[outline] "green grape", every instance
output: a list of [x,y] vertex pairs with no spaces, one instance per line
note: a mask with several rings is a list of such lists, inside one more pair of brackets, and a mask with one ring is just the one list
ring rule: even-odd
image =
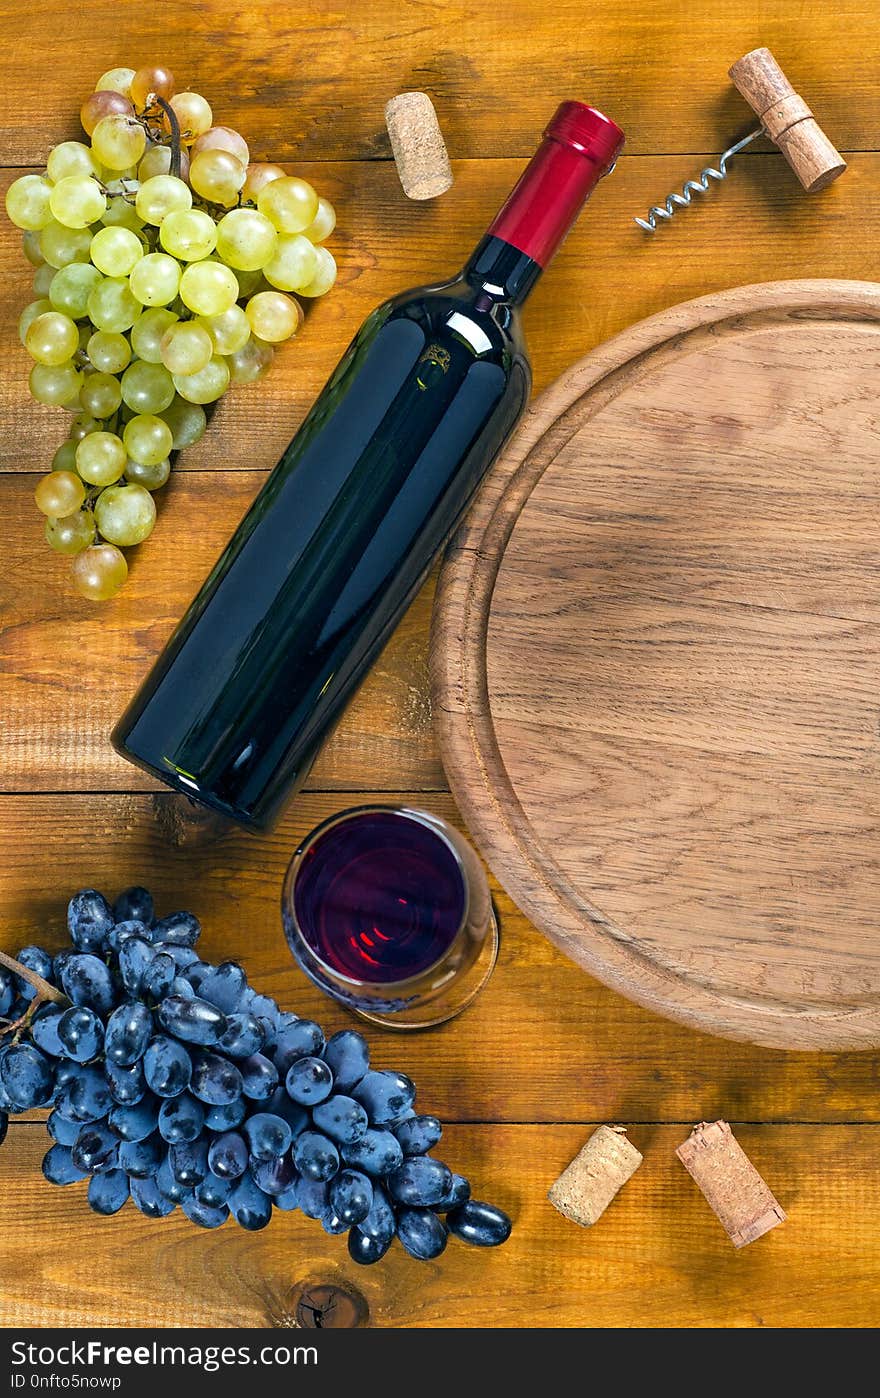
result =
[[58,367],[35,364],[31,370],[29,378],[29,390],[35,401],[52,406],[65,406],[78,403],[78,396],[83,380],[83,376],[71,361]]
[[41,175],[29,174],[17,178],[8,188],[5,199],[6,212],[12,223],[22,230],[39,230],[46,226],[52,218],[51,201],[52,187]]
[[[128,281],[124,279],[105,278],[100,280],[88,296],[87,311],[94,326],[99,330],[118,333],[129,329],[133,326],[141,311],[141,305],[132,292]],[[62,276],[72,269],[64,269],[55,276]],[[96,276],[101,276],[94,268]]]
[[274,347],[253,334],[249,341],[238,351],[230,355],[228,359],[231,380],[234,384],[241,385],[257,382],[266,373],[274,357]]
[[125,403],[137,413],[156,414],[171,405],[174,395],[174,385],[170,374],[163,365],[137,361],[129,366],[123,374],[121,384],[121,394]]
[[169,459],[165,458],[162,462],[155,465],[148,465],[130,460],[126,466],[125,477],[130,483],[139,485],[149,491],[154,491],[164,486],[169,478],[171,468]]
[[224,149],[206,149],[192,156],[189,177],[193,189],[205,199],[228,207],[235,203],[246,178],[246,166],[233,155]]
[[193,156],[211,150],[221,150],[232,154],[243,166],[247,167],[250,158],[249,149],[245,140],[236,130],[225,126],[217,126],[209,129],[196,140],[193,145]]
[[303,231],[305,236],[313,243],[318,244],[323,242],[331,235],[336,225],[336,213],[333,205],[325,197],[319,196],[318,201],[318,210],[312,223]]
[[156,505],[149,491],[140,484],[122,484],[112,486],[101,493],[94,507],[95,519],[99,533],[109,542],[122,546],[134,546],[144,541],[152,531],[156,520]]
[[128,276],[136,264],[143,258],[145,251],[143,243],[133,230],[120,226],[104,226],[91,238],[90,251],[91,262],[105,275],[115,278],[123,278]]
[[77,474],[67,471],[53,471],[41,478],[35,490],[35,501],[40,512],[49,517],[58,518],[68,515],[80,509],[85,500],[85,489],[82,481]]
[[258,192],[257,203],[259,211],[270,220],[279,232],[289,234],[302,232],[314,222],[318,211],[318,196],[313,187],[306,181],[297,177],[286,176],[268,183]]
[[61,179],[52,189],[50,196],[50,209],[57,222],[74,229],[83,229],[100,218],[106,209],[106,197],[95,179],[87,175],[72,175]]
[[91,335],[87,343],[86,352],[91,363],[97,371],[109,374],[117,374],[124,370],[131,358],[131,347],[125,336],[118,332],[98,331]]
[[130,336],[132,350],[138,358],[149,363],[158,364],[162,362],[161,341],[167,330],[178,321],[178,317],[174,311],[164,307],[158,307],[143,312],[132,326]]
[[217,224],[203,209],[170,213],[162,222],[159,235],[162,247],[174,257],[186,262],[195,262],[208,256],[215,249],[217,238]]
[[275,255],[263,268],[265,278],[271,285],[288,292],[298,291],[311,283],[318,270],[317,248],[302,234],[279,236]]
[[335,260],[329,250],[322,246],[317,246],[315,250],[318,259],[318,263],[315,275],[309,284],[299,289],[299,295],[315,299],[327,293],[335,283],[337,275],[337,268]]
[[101,286],[103,279],[98,269],[88,263],[75,262],[53,272],[48,291],[53,308],[66,314],[76,320],[82,319],[87,313],[89,299],[95,290]]
[[40,251],[43,260],[54,268],[59,269],[74,262],[89,262],[92,234],[89,228],[71,229],[53,220],[39,232]]
[[121,93],[110,90],[92,92],[80,107],[80,120],[86,134],[90,136],[100,120],[109,115],[117,115],[134,116],[134,108],[129,98]]
[[131,84],[135,74],[135,70],[125,67],[116,67],[105,72],[99,79],[95,86],[95,91],[113,91],[129,98]]
[[108,226],[115,226],[128,228],[137,233],[142,229],[144,225],[133,205],[120,195],[108,199],[107,208],[102,218],[102,222]]
[[135,205],[138,215],[147,223],[158,226],[169,213],[189,210],[192,205],[192,192],[183,180],[169,174],[159,174],[148,179],[140,185],[136,197]]
[[18,324],[19,337],[23,346],[26,341],[26,336],[31,324],[40,316],[52,310],[52,304],[47,298],[43,297],[29,303],[21,313]]
[[242,190],[242,199],[256,202],[259,191],[272,180],[285,177],[285,170],[279,165],[267,163],[253,163],[248,165],[246,180]]
[[94,516],[90,510],[80,510],[62,518],[48,518],[45,527],[45,538],[51,549],[63,555],[76,555],[93,543],[95,536],[95,527]]
[[22,250],[27,260],[35,267],[41,266],[45,260],[40,245],[40,238],[42,230],[25,230],[22,235]]
[[[207,424],[206,414],[200,405],[194,404],[176,396],[169,408],[163,411],[161,416],[172,432],[172,450],[181,450],[195,444],[204,434]],[[141,484],[147,484],[146,480],[141,480]]]
[[55,185],[65,178],[75,176],[100,176],[101,172],[98,163],[89,147],[81,142],[70,140],[56,145],[49,154],[47,162],[47,176]]
[[132,77],[130,87],[130,97],[138,109],[144,108],[151,97],[160,96],[167,100],[173,96],[175,88],[173,75],[169,70],[157,65],[146,65],[139,68]]
[[58,448],[52,458],[52,470],[76,473],[76,462],[75,455],[78,442],[73,440],[64,441]]
[[104,419],[113,415],[119,407],[122,397],[122,392],[119,381],[113,373],[97,372],[87,376],[80,393],[80,401],[84,409],[96,419]]
[[180,280],[180,297],[186,306],[199,315],[210,316],[223,313],[237,301],[239,294],[239,284],[232,270],[221,263],[213,261],[202,261],[187,265]]
[[35,295],[40,298],[47,297],[56,270],[49,264],[45,263],[36,270],[33,279],[32,284]]
[[253,334],[263,340],[273,344],[286,340],[296,333],[303,319],[303,312],[298,302],[278,291],[267,291],[258,293],[249,300],[245,309]]
[[[137,174],[138,179],[143,182],[155,176],[169,174],[171,165],[171,146],[149,144],[138,167]],[[181,149],[180,174],[180,180],[188,180],[189,170],[189,157],[187,151]]]
[[129,457],[146,465],[156,465],[169,455],[172,448],[172,432],[168,424],[156,415],[148,414],[137,414],[127,423],[123,435],[124,445]]
[[270,221],[256,210],[240,208],[232,210],[221,219],[217,228],[217,253],[232,269],[252,271],[261,269],[274,257],[278,236]]
[[172,379],[178,394],[189,402],[200,404],[213,402],[220,398],[229,386],[230,378],[230,371],[225,359],[221,356],[213,356],[202,370],[196,373],[185,375],[175,374]]
[[247,298],[260,290],[265,290],[267,285],[263,276],[262,270],[254,271],[237,270],[236,275],[239,285],[239,299]]
[[92,150],[99,161],[111,171],[125,170],[139,162],[146,148],[146,135],[144,129],[132,119],[123,115],[109,115],[98,122],[92,133]]
[[181,281],[181,271],[179,263],[172,257],[165,253],[153,253],[145,256],[136,264],[129,278],[129,285],[134,296],[142,304],[151,307],[164,306],[176,297]]
[[127,460],[127,454],[122,442],[117,434],[105,430],[89,434],[77,445],[76,456],[77,469],[82,479],[93,485],[104,486],[112,484],[122,476]]
[[[204,97],[197,93],[188,91],[177,94],[170,99],[170,105],[174,111],[178,121],[182,139],[189,144],[204,134],[211,128],[213,117],[211,107]],[[166,115],[162,121],[166,130],[170,130],[170,124]]]
[[34,319],[27,332],[25,346],[33,358],[40,364],[56,366],[64,363],[72,358],[79,346],[79,335],[75,322],[67,316],[56,311],[48,311]]
[[199,318],[194,324],[201,326],[205,329],[210,337],[215,352],[222,355],[232,354],[244,347],[250,335],[250,324],[243,308],[235,303],[226,311],[216,316]]
[[128,568],[124,555],[112,544],[96,544],[85,549],[74,558],[72,569],[75,587],[79,594],[89,600],[99,601],[111,599],[125,583],[128,573]]
[[211,334],[195,321],[179,322],[169,328],[163,337],[161,344],[163,366],[173,374],[190,374],[198,372],[208,363],[214,351]]
[[[72,445],[75,453],[76,445],[92,432],[104,430],[104,422],[93,417],[90,412],[84,409],[76,414],[72,420],[69,435],[69,441],[64,445]],[[80,391],[80,403],[82,404],[82,396],[88,386],[98,375],[85,376],[83,387]],[[69,469],[75,469],[75,458],[74,465]],[[53,470],[56,468],[53,461]]]
[[[78,326],[78,348],[85,354],[86,347],[89,339],[92,333],[92,328],[90,324],[84,322]],[[90,372],[90,366],[83,363],[83,372],[87,374]]]

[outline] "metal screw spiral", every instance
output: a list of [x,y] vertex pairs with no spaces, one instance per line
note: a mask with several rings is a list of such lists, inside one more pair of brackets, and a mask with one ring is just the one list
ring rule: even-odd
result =
[[658,226],[658,219],[670,220],[678,208],[690,206],[694,194],[708,192],[712,180],[719,182],[727,178],[727,166],[730,160],[752,142],[763,134],[763,128],[759,127],[724,151],[718,161],[718,168],[709,165],[702,170],[698,180],[689,180],[684,184],[681,193],[675,192],[669,194],[662,206],[658,205],[652,206],[646,219],[635,217],[634,222],[646,232],[654,232]]

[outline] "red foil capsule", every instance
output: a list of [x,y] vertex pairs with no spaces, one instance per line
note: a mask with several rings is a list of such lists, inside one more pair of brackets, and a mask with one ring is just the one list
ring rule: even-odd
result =
[[625,138],[622,130],[599,110],[577,101],[566,101],[561,104],[544,132],[544,139],[503,207],[488,230],[490,235],[502,239],[545,268],[575,220],[593,188],[614,163],[623,147]]

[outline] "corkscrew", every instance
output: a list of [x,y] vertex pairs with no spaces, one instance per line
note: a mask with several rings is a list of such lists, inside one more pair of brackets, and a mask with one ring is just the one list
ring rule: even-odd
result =
[[760,119],[758,127],[726,149],[718,159],[717,166],[707,165],[697,178],[686,181],[680,192],[671,192],[662,204],[652,206],[646,218],[635,217],[635,223],[646,232],[655,232],[659,220],[670,220],[677,210],[691,205],[695,195],[709,192],[712,182],[722,182],[727,176],[730,161],[760,136],[765,135],[780,149],[806,191],[814,192],[826,187],[846,170],[847,164],[818,124],[805,100],[796,92],[768,48],[757,48],[739,59],[729,70],[729,77]]

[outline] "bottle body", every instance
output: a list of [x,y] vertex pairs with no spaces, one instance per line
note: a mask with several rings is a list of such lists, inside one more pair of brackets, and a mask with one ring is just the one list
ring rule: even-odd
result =
[[271,823],[283,798],[300,787],[326,734],[382,647],[529,401],[530,375],[517,306],[481,288],[482,266],[521,262],[520,276],[530,276],[529,259],[503,244],[479,252],[459,278],[389,300],[367,319],[244,519],[113,737],[119,751],[160,778],[235,819],[261,828]]

